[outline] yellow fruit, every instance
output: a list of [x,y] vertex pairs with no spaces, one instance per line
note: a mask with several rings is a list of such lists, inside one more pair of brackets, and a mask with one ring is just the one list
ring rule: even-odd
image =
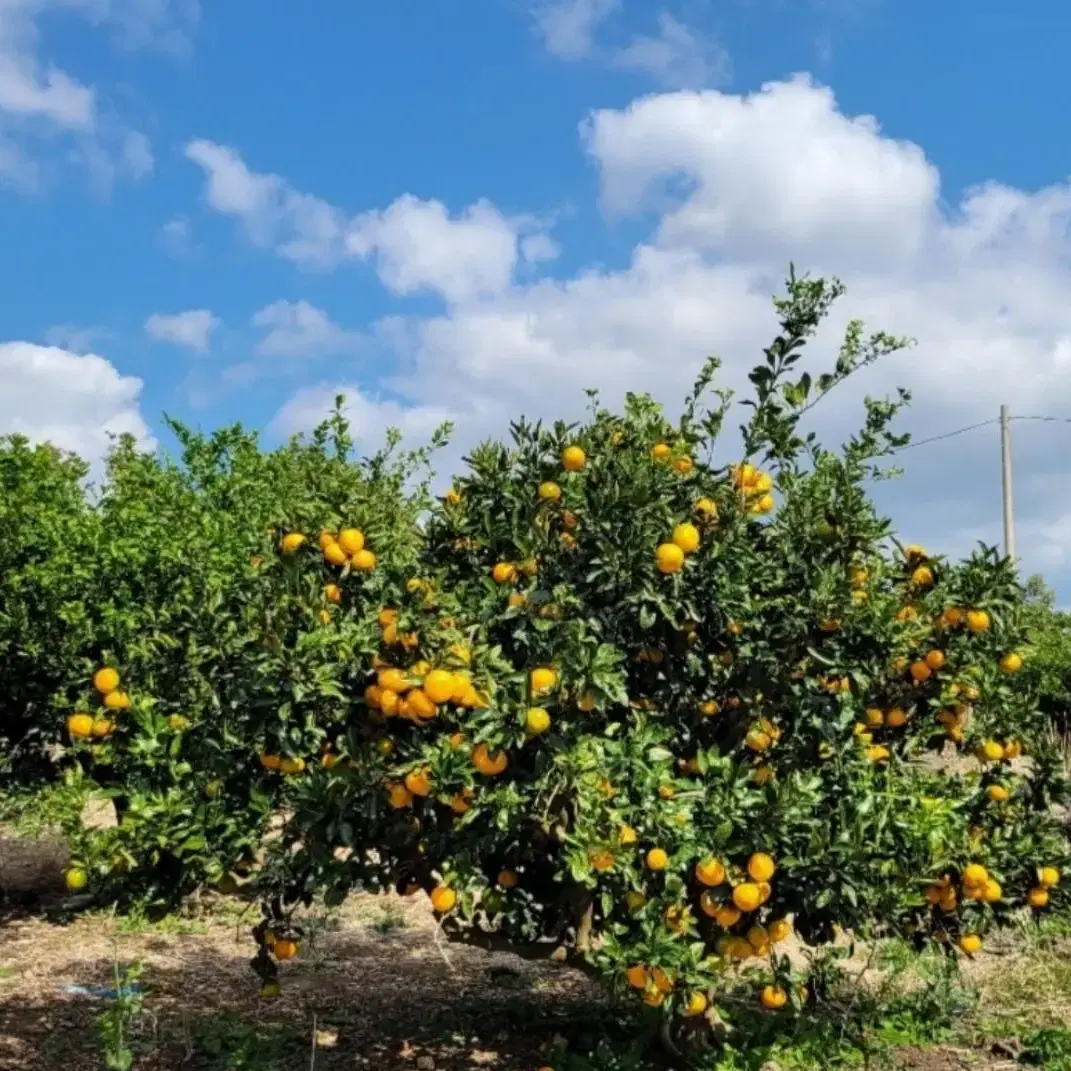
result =
[[960,937],[957,943],[960,950],[969,955],[973,955],[981,951],[983,943],[981,937],[976,934],[966,934]]
[[672,451],[670,446],[664,442],[660,442],[651,449],[651,458],[657,461],[664,460],[669,457]]
[[276,981],[268,981],[263,983],[260,989],[260,997],[264,1000],[276,1000],[281,994],[281,985]]
[[438,712],[436,704],[423,689],[415,689],[408,694],[407,699],[409,711],[415,718],[428,719],[435,717]]
[[73,738],[88,738],[93,734],[94,717],[88,714],[80,713],[71,715],[67,718],[66,725],[68,734]]
[[683,475],[689,475],[694,469],[694,463],[691,457],[683,456],[673,461],[673,466],[677,472]]
[[344,550],[335,542],[331,542],[328,546],[323,549],[323,556],[328,563],[335,566],[342,566],[349,560]]
[[306,766],[304,759],[287,757],[282,757],[280,761],[279,771],[285,775],[295,775],[304,771]]
[[987,870],[979,864],[969,864],[963,871],[962,879],[965,886],[971,886],[982,887],[989,878]]
[[259,761],[263,768],[272,771],[279,771],[281,764],[281,756],[273,754],[263,753],[259,756]]
[[750,857],[747,864],[748,875],[756,882],[768,882],[776,871],[776,864],[771,856],[762,852],[757,852]]
[[886,761],[890,758],[890,753],[889,749],[881,745],[867,746],[866,753],[867,759],[873,763],[878,763]]
[[613,868],[615,860],[613,853],[605,849],[590,849],[587,854],[589,862],[594,870],[604,872]]
[[334,533],[328,530],[322,530],[317,537],[317,544],[321,551],[326,550],[328,546],[336,541],[336,537]]
[[1059,869],[1051,867],[1042,867],[1038,869],[1037,875],[1039,887],[1046,890],[1057,887],[1059,884],[1061,875]]
[[653,871],[661,871],[665,870],[668,864],[668,855],[663,849],[657,848],[653,848],[647,854],[646,859],[646,863],[649,869]]
[[326,584],[323,590],[326,600],[332,603],[337,604],[341,602],[342,596],[342,590],[337,584]]
[[87,871],[83,868],[78,866],[74,866],[67,869],[64,873],[64,880],[68,891],[73,893],[85,888],[88,883],[88,876]]
[[539,735],[545,732],[550,728],[551,720],[549,713],[545,709],[533,707],[527,711],[525,724],[527,732],[531,735]]
[[562,464],[566,471],[571,472],[576,472],[582,470],[586,464],[586,453],[580,446],[572,445],[564,449],[561,456]]
[[747,882],[736,886],[733,890],[732,898],[735,905],[743,912],[753,912],[762,904],[762,893],[757,884]]
[[623,846],[631,845],[636,843],[638,839],[637,831],[633,827],[625,825],[620,828],[618,834],[618,842]]
[[637,965],[627,969],[625,973],[629,985],[636,989],[641,990],[645,989],[649,980],[649,976],[645,967]]
[[431,892],[431,900],[432,906],[436,913],[443,914],[447,913],[455,906],[457,899],[457,895],[455,891],[447,886],[438,886]]
[[966,623],[969,630],[976,633],[987,631],[989,629],[991,621],[990,616],[986,611],[978,610],[969,610],[966,615]]
[[294,958],[299,953],[299,946],[297,942],[289,939],[276,939],[271,947],[272,954],[277,960],[282,961],[288,960]]
[[558,500],[561,496],[561,489],[557,483],[550,481],[546,481],[539,484],[538,489],[538,495],[540,499],[547,500]]
[[987,788],[987,796],[990,801],[995,802],[1004,802],[1008,800],[1010,795],[1008,789],[1000,785],[992,785]]
[[716,502],[712,499],[704,497],[699,499],[695,506],[695,512],[701,515],[704,519],[709,520],[717,517],[718,511]]
[[690,995],[684,1007],[684,1015],[687,1017],[696,1017],[703,1014],[708,1006],[708,1002],[706,996],[698,991]]
[[1045,907],[1049,903],[1050,895],[1047,889],[1040,887],[1036,887],[1029,890],[1026,896],[1026,901],[1029,906],[1033,908],[1038,909]]
[[792,927],[790,923],[785,919],[780,919],[768,923],[767,930],[770,941],[775,944],[779,943],[787,939],[791,935]]
[[348,528],[340,531],[336,541],[339,547],[349,556],[353,556],[364,549],[365,543],[365,538],[363,534],[360,530],[352,528]]
[[929,566],[921,565],[916,568],[912,573],[911,578],[911,582],[918,587],[925,587],[932,586],[934,582],[934,575],[932,570]]
[[757,752],[762,752],[770,748],[772,742],[770,736],[766,733],[757,729],[752,729],[747,735],[745,742],[750,749]]
[[672,542],[686,554],[694,552],[700,546],[700,532],[692,523],[684,522],[675,527],[672,534]]
[[361,549],[352,555],[350,559],[350,563],[353,569],[360,571],[370,571],[375,568],[377,559],[375,554],[371,551],[367,549]]
[[726,873],[724,865],[718,860],[709,858],[696,863],[695,873],[697,880],[702,884],[709,887],[713,887],[723,884],[726,879]]
[[451,488],[445,494],[444,499],[448,504],[453,505],[459,504],[462,500],[462,494],[455,488]]
[[130,701],[129,697],[125,692],[117,691],[113,691],[105,695],[103,701],[106,708],[120,710],[124,710],[130,708]]
[[896,728],[904,726],[908,720],[907,714],[901,708],[894,708],[887,713],[886,724],[891,727]]
[[742,916],[741,910],[733,904],[723,903],[716,908],[713,916],[720,926],[726,929],[733,927],[739,922]]
[[402,809],[411,806],[413,802],[413,796],[405,786],[401,784],[392,784],[388,790],[388,800],[391,807],[395,809]]
[[786,991],[783,987],[772,985],[768,985],[762,990],[760,999],[762,1006],[768,1010],[777,1010],[783,1008],[788,1000],[788,995]]
[[702,703],[699,709],[701,714],[706,717],[713,716],[719,713],[720,709],[720,705],[715,701],[707,701]]
[[1011,674],[1017,672],[1023,666],[1023,659],[1017,652],[1010,652],[1002,657],[999,664],[1000,670],[1006,674]]
[[181,732],[187,730],[191,724],[188,718],[178,714],[174,714],[168,717],[168,728],[175,732]]
[[555,670],[545,667],[541,667],[533,670],[530,675],[530,683],[532,692],[536,694],[546,692],[553,688],[557,681],[557,674]]
[[94,674],[93,683],[97,691],[103,695],[107,695],[117,689],[120,682],[120,677],[117,671],[108,667],[99,670]]
[[283,536],[281,543],[281,548],[284,553],[294,553],[304,545],[306,541],[306,537],[299,533],[290,533]]
[[444,703],[449,701],[453,698],[457,682],[453,674],[445,670],[437,669],[428,673],[424,679],[423,690],[434,703]]
[[1004,748],[998,741],[992,740],[985,740],[979,750],[979,758],[988,762],[999,762],[1004,756]]
[[513,582],[516,579],[517,573],[516,567],[512,564],[507,562],[499,562],[492,568],[492,576],[495,582],[499,584],[505,584]]
[[993,879],[989,879],[982,888],[980,899],[987,903],[997,903],[1002,897],[1003,893],[1001,885]]
[[380,689],[397,693],[403,693],[411,689],[411,683],[403,671],[394,667],[386,667],[377,673],[377,683]]
[[682,567],[684,560],[684,551],[674,543],[665,543],[658,546],[656,550],[656,560],[657,568],[664,574],[670,574],[678,572]]
[[925,657],[926,664],[934,671],[940,670],[946,664],[946,657],[943,651],[939,650],[931,650]]
[[414,797],[424,797],[428,796],[431,790],[431,785],[427,770],[415,770],[410,772],[406,775],[404,784],[407,791]]
[[764,514],[771,513],[775,506],[775,500],[772,494],[765,494],[760,497],[751,508],[755,513]]

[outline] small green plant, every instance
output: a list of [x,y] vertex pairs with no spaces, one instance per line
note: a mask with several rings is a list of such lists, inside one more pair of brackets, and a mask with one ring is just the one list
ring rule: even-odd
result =
[[[283,1057],[294,1054],[305,1043],[292,1029],[280,1024],[265,1024],[251,1025],[229,1015],[221,1015],[199,1022],[196,1027],[197,1049],[210,1061],[203,1065],[213,1071],[273,1071],[283,1065]],[[289,1062],[285,1066],[295,1066]]]
[[144,968],[141,962],[122,966],[116,960],[113,970],[115,997],[108,1007],[96,1017],[97,1035],[105,1057],[105,1065],[108,1071],[130,1071],[134,1063],[135,1053],[130,1044],[133,1024],[142,1011],[143,996],[137,985]]
[[1032,1067],[1043,1067],[1051,1071],[1071,1071],[1071,1030],[1053,1027],[1035,1030],[1023,1037],[1024,1051],[1019,1059],[1022,1064]]
[[397,931],[404,930],[407,926],[407,921],[404,915],[393,905],[385,905],[370,922],[371,927],[378,935],[385,936]]

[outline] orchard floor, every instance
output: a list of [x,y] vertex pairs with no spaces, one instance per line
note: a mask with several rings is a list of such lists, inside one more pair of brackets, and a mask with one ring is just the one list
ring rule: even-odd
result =
[[[94,1023],[109,1002],[67,990],[68,986],[113,986],[116,964],[143,963],[146,997],[131,1040],[136,1071],[336,1071],[343,1068],[382,1071],[533,1071],[547,1064],[554,1041],[565,1036],[573,1051],[614,1026],[611,1014],[584,975],[549,963],[536,963],[441,942],[425,898],[354,897],[340,912],[309,914],[301,957],[282,969],[283,996],[270,1004],[258,999],[258,983],[249,968],[249,919],[241,902],[213,899],[192,917],[153,923],[95,915],[58,925],[30,915],[0,923],[0,1067],[4,1071],[96,1071],[106,1066]],[[943,1071],[993,1071],[1029,1066],[1071,1069],[1071,939],[1059,935],[1042,942],[1010,940],[1000,954],[983,955],[968,971],[982,993],[981,1004],[950,1029],[928,1033],[919,1023],[900,1015],[887,1030],[881,1055],[865,1063],[814,1043],[759,1056],[754,1062],[710,1063],[709,1068],[755,1071],[847,1066]],[[663,1066],[653,1055],[639,1061],[554,1062],[555,1070],[632,1071]],[[806,1026],[791,1027],[803,1038]]]

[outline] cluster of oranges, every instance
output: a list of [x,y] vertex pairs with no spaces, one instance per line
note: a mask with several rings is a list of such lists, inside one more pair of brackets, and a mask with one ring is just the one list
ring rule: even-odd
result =
[[[345,528],[336,533],[325,530],[318,535],[318,545],[325,560],[332,566],[341,567],[348,564],[354,571],[370,571],[376,567],[376,555],[365,546],[366,541],[363,532],[355,528]],[[297,532],[291,532],[283,535],[280,546],[285,554],[294,554],[307,544],[306,536]]]
[[748,512],[754,514],[768,514],[774,509],[773,482],[769,474],[761,472],[749,463],[743,463],[733,467],[732,476],[734,487],[742,497]]
[[679,454],[675,457],[673,448],[667,442],[659,442],[652,447],[650,453],[652,460],[662,463],[669,463],[680,475],[690,475],[694,470],[694,460],[686,454]]
[[675,526],[669,541],[658,545],[655,554],[657,569],[664,574],[677,573],[683,566],[686,555],[693,553],[699,548],[701,540],[699,529],[690,522],[683,522]]
[[[946,875],[927,888],[926,896],[930,904],[946,913],[954,911],[962,900],[993,904],[1001,901],[1004,895],[1002,887],[981,864],[971,863],[964,868],[958,893],[951,876]],[[1026,893],[1026,904],[1035,909],[1040,909],[1048,905],[1051,888],[1058,886],[1061,874],[1056,867],[1044,866],[1036,869],[1036,885]],[[963,951],[973,954],[982,948],[981,938],[975,934],[968,934],[960,938],[960,946]]]
[[114,716],[116,712],[128,709],[130,705],[129,695],[119,689],[120,677],[117,671],[110,667],[103,667],[94,674],[93,681],[94,687],[101,697],[103,711],[94,716],[87,713],[76,713],[69,716],[66,723],[68,734],[73,739],[84,739],[89,738],[104,739],[111,735],[115,728]]

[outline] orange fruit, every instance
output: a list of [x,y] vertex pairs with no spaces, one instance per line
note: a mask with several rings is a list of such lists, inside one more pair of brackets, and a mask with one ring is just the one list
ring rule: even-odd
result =
[[306,766],[304,759],[300,758],[294,758],[287,756],[283,756],[280,761],[279,770],[283,775],[295,775],[304,771]]
[[68,717],[66,724],[68,734],[73,738],[87,738],[91,736],[93,732],[94,718],[90,714],[78,713]]
[[118,673],[114,668],[106,667],[97,671],[94,675],[93,680],[93,684],[97,691],[103,695],[107,695],[117,689],[120,682],[120,677]]
[[992,785],[987,788],[987,796],[990,801],[995,802],[1006,802],[1009,798],[1010,794],[1007,788],[1001,785]]
[[546,481],[539,484],[538,489],[538,495],[540,499],[547,500],[558,500],[561,496],[561,489],[559,485],[552,481]]
[[783,1008],[788,1000],[788,994],[784,988],[776,985],[767,985],[761,992],[760,1000],[763,1007],[769,1010],[775,1010]]
[[532,736],[540,735],[549,729],[551,722],[550,716],[544,708],[534,707],[527,711],[525,724],[527,732]]
[[418,718],[427,719],[435,717],[438,712],[437,705],[424,689],[416,689],[409,692],[407,696],[410,713]]
[[687,456],[683,456],[673,461],[673,466],[677,472],[683,475],[689,475],[694,469],[694,462],[692,458]]
[[969,955],[973,955],[981,951],[983,943],[980,936],[972,933],[962,935],[957,943],[960,950]]
[[708,858],[696,864],[695,873],[697,880],[702,884],[709,887],[713,887],[723,884],[726,879],[725,867],[720,861],[713,858]]
[[700,544],[700,532],[692,523],[684,522],[675,527],[672,534],[672,543],[686,554],[696,551]]
[[605,849],[590,849],[587,854],[589,862],[593,869],[597,871],[609,871],[614,865],[615,859],[613,853]]
[[684,1007],[684,1015],[687,1017],[695,1017],[701,1015],[706,1010],[708,1003],[706,996],[699,992],[694,992],[689,997]]
[[386,667],[377,673],[377,685],[384,691],[391,691],[400,694],[410,690],[411,684],[405,673],[400,669],[393,667]]
[[704,716],[713,716],[720,712],[720,705],[715,701],[706,701],[700,705],[700,713]]
[[991,621],[990,616],[986,611],[980,610],[969,610],[966,615],[966,623],[969,630],[976,633],[987,631],[989,629]]
[[682,567],[684,560],[684,551],[674,543],[665,543],[658,546],[655,553],[657,568],[664,574],[670,574],[678,572]]
[[580,446],[573,445],[564,449],[561,456],[562,464],[566,471],[571,472],[576,472],[581,470],[585,467],[586,461],[586,455],[584,450]]
[[753,912],[762,904],[762,894],[758,885],[750,882],[746,882],[734,887],[732,895],[734,904],[743,912]]
[[321,551],[326,550],[329,545],[337,540],[334,533],[328,530],[321,530],[317,538],[317,544]]
[[298,942],[293,940],[277,938],[271,946],[272,955],[279,961],[283,961],[291,959],[298,955],[299,947]]
[[757,852],[750,857],[747,864],[747,870],[752,879],[756,882],[768,882],[776,870],[776,864],[770,855],[762,852]]
[[443,914],[447,913],[455,906],[457,899],[457,895],[455,891],[448,886],[439,886],[431,891],[431,900],[432,906],[436,913]]
[[102,716],[98,716],[93,719],[92,730],[92,737],[102,739],[110,735],[114,730],[114,722],[107,718]]
[[413,796],[410,792],[404,785],[395,783],[389,786],[388,791],[388,800],[391,807],[395,809],[402,809],[411,806],[413,802]]
[[328,563],[335,566],[340,566],[345,565],[348,559],[344,550],[335,542],[330,542],[323,550],[323,556]]
[[908,720],[908,715],[900,708],[894,708],[887,713],[886,724],[894,728],[898,728],[904,726]]
[[1006,674],[1011,674],[1017,672],[1023,666],[1023,658],[1016,652],[1009,652],[1000,659],[999,665],[1000,671]]
[[1038,883],[1038,887],[1047,890],[1055,887],[1059,885],[1061,875],[1059,870],[1054,867],[1049,866],[1039,868],[1037,873]]
[[925,659],[926,664],[934,671],[940,670],[946,663],[946,657],[943,651],[939,650],[932,650],[926,654]]
[[492,568],[492,576],[495,582],[499,584],[511,583],[516,579],[517,573],[516,567],[512,563],[504,562],[499,562]]
[[306,543],[306,537],[299,533],[290,533],[283,536],[280,546],[284,553],[290,554],[295,552]]
[[532,692],[537,694],[548,691],[553,688],[557,681],[557,674],[554,669],[546,667],[541,667],[533,670],[530,675],[530,683]]
[[267,770],[276,771],[280,769],[282,759],[279,755],[263,753],[259,757],[260,764]]
[[651,450],[651,458],[658,461],[664,460],[669,457],[672,451],[670,446],[663,442],[659,442]]
[[1036,909],[1044,908],[1049,902],[1050,896],[1048,889],[1040,887],[1036,887],[1029,890],[1026,896],[1026,901],[1029,906]]
[[425,676],[423,684],[423,691],[433,703],[444,703],[450,701],[453,697],[457,683],[453,674],[445,670],[437,669],[430,672]]
[[965,867],[962,877],[963,882],[965,886],[983,886],[989,878],[987,870],[979,864],[972,863]]
[[792,931],[792,925],[785,919],[780,919],[770,922],[767,927],[767,931],[771,942],[775,944],[779,943],[787,939],[790,935]]
[[365,545],[365,538],[363,534],[360,530],[352,528],[347,528],[340,531],[336,541],[338,545],[348,556],[352,556],[363,550]]
[[932,676],[932,668],[924,661],[918,661],[911,664],[910,669],[910,673],[913,679],[920,682],[927,680]]
[[699,499],[696,503],[695,508],[695,512],[701,515],[708,520],[717,516],[718,511],[716,502],[712,499],[705,497]]
[[337,585],[332,583],[325,585],[323,590],[326,600],[332,603],[337,604],[341,602],[342,596],[342,589]]
[[415,770],[410,772],[406,775],[404,783],[406,789],[412,796],[426,797],[431,792],[431,785],[427,770]]
[[398,715],[402,701],[399,693],[391,689],[384,688],[380,690],[380,699],[379,708],[385,716],[390,717]]
[[68,891],[73,893],[85,888],[88,883],[88,873],[83,867],[77,866],[72,866],[64,871],[64,880]]
[[477,771],[486,776],[495,776],[505,771],[508,765],[508,759],[504,751],[492,754],[486,744],[481,743],[474,748],[472,755],[472,761]]
[[646,863],[649,869],[656,872],[665,870],[668,864],[668,855],[662,848],[652,848],[647,854],[646,859]]
[[511,870],[502,870],[497,877],[497,884],[501,887],[507,889],[512,889],[518,884],[518,876],[516,872]]
[[370,571],[375,568],[377,559],[375,554],[371,551],[367,549],[361,549],[352,555],[350,559],[350,563],[353,569],[360,571]]
[[920,565],[912,571],[911,579],[912,583],[919,587],[925,587],[932,586],[934,582],[934,575],[932,569],[928,566],[924,565]]
[[629,985],[636,989],[642,990],[646,988],[649,980],[649,976],[645,967],[639,965],[635,965],[626,970],[625,975]]
[[738,923],[742,915],[742,911],[733,904],[721,903],[717,908],[713,916],[720,926],[726,929],[730,928]]

